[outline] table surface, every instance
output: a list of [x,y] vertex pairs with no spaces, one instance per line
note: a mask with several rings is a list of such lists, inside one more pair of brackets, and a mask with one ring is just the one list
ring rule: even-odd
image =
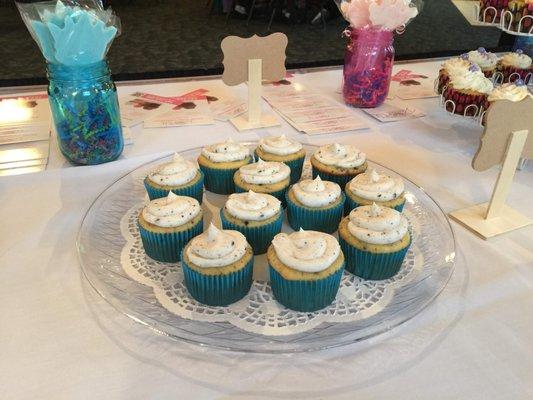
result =
[[[442,294],[417,317],[388,333],[358,344],[319,352],[272,356],[226,352],[175,341],[158,335],[120,314],[95,294],[81,275],[74,241],[82,218],[94,198],[116,179],[140,165],[165,154],[226,139],[255,140],[269,134],[288,134],[305,143],[322,144],[337,142],[355,144],[376,161],[404,175],[425,189],[447,212],[487,200],[497,177],[497,168],[479,173],[469,167],[482,131],[474,123],[449,115],[439,108],[437,98],[408,101],[428,115],[411,121],[382,124],[356,110],[372,127],[366,130],[311,137],[299,133],[283,121],[282,127],[238,133],[227,122],[211,126],[133,130],[134,145],[127,146],[120,160],[100,166],[72,167],[65,162],[52,142],[49,168],[44,172],[0,179],[0,315],[0,386],[3,399],[161,399],[165,398],[202,399],[273,399],[398,399],[520,399],[533,398],[533,226],[485,242],[453,222],[457,245],[457,269]],[[516,174],[508,204],[533,218],[533,163]],[[296,74],[295,80],[340,101],[340,68]],[[121,94],[140,90],[173,96],[205,82],[170,81],[163,83],[136,83],[119,86]],[[435,76],[440,62],[430,61],[396,66]],[[244,98],[246,88],[239,86],[233,90]],[[221,85],[220,80],[210,80],[209,85]]]

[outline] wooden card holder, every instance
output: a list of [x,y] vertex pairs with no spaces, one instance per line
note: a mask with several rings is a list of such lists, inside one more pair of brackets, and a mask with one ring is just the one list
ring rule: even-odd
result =
[[285,34],[275,33],[265,37],[259,37],[255,35],[249,38],[242,38],[234,36],[227,37],[222,41],[221,46],[224,56],[224,72],[222,78],[223,82],[230,86],[237,85],[244,82],[248,82],[248,113],[234,118],[230,120],[239,131],[280,125],[278,118],[273,114],[263,114],[261,108],[261,92],[263,79],[276,81],[284,78],[286,73],[285,64],[286,57],[285,52],[288,40]]
[[533,100],[529,97],[519,102],[513,102],[505,100],[495,102],[486,114],[485,128],[478,151],[474,157],[472,165],[475,170],[482,171],[496,165],[502,166],[489,202],[450,212],[450,217],[484,239],[505,233],[532,224],[532,220],[505,204],[521,157],[529,158],[533,157]]

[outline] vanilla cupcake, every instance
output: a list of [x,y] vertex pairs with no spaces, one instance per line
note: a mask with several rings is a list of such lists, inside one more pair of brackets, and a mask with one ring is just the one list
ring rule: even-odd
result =
[[498,62],[498,58],[496,54],[486,51],[486,48],[481,47],[476,50],[473,50],[467,53],[468,55],[468,59],[479,66],[481,70],[487,78],[491,78],[495,71]]
[[245,146],[230,139],[225,142],[203,147],[197,163],[204,174],[204,182],[206,190],[220,194],[229,194],[234,192],[233,175],[240,167],[253,161],[249,149]]
[[185,284],[191,296],[201,303],[214,306],[226,306],[243,298],[249,291],[252,283],[253,267],[253,252],[245,237],[239,232],[231,230],[220,230],[210,223],[209,228],[203,233],[195,237],[187,244],[182,253],[181,262],[185,280]]
[[181,252],[183,247],[191,238],[201,233],[203,226],[203,215],[201,207],[199,203],[196,199],[189,197],[176,195],[170,191],[167,197],[153,200],[143,208],[138,219],[138,226],[144,249],[147,255],[156,261],[167,262],[175,262],[179,261]]
[[468,58],[468,54],[463,54],[459,57],[455,57],[447,60],[443,64],[439,72],[438,83],[438,87],[437,91],[440,95],[445,88],[449,85],[451,76],[458,74],[463,73],[469,69],[472,63]]
[[404,188],[403,180],[399,177],[393,178],[385,174],[381,174],[374,169],[370,169],[352,179],[346,186],[346,206],[345,211],[347,215],[353,209],[362,205],[369,205],[375,203],[381,206],[393,208],[400,212],[402,211],[405,203]]
[[502,76],[502,83],[513,82],[518,79],[520,79],[526,82],[532,79],[533,70],[532,65],[532,59],[520,49],[518,49],[514,52],[506,53],[500,60],[498,64],[498,69]]
[[224,206],[220,211],[220,215],[223,228],[239,231],[244,235],[251,246],[255,254],[262,254],[266,252],[274,236],[281,231],[283,219],[283,215],[281,203],[277,198],[269,194],[257,193],[251,191],[244,193],[237,193],[230,195]]
[[200,204],[202,200],[204,175],[193,162],[186,160],[180,155],[175,152],[172,161],[160,165],[154,170],[148,174],[144,181],[144,185],[151,201],[158,198],[166,197],[170,191],[181,196],[187,196],[195,198]]
[[476,116],[481,114],[483,110],[487,110],[488,104],[487,97],[493,90],[493,82],[485,76],[477,65],[472,64],[468,71],[462,73],[458,73],[450,77],[450,82],[442,94],[445,101],[445,108],[450,112],[465,116]]
[[315,152],[311,158],[311,162],[313,174],[313,178],[319,175],[325,180],[337,183],[344,190],[345,185],[355,176],[365,171],[367,167],[366,155],[352,145],[343,145],[336,143],[330,145],[322,146]]
[[337,183],[321,180],[320,175],[313,179],[303,180],[291,186],[286,196],[287,202],[287,211],[288,221],[290,225],[294,230],[298,230],[302,228],[306,230],[314,230],[329,233],[335,232],[343,215],[345,197],[340,187]]
[[339,227],[339,242],[346,259],[346,269],[357,276],[365,279],[376,280],[388,279],[395,275],[400,269],[411,242],[408,221],[401,213],[391,208],[378,206],[375,202],[369,206],[361,206],[351,211],[348,217],[343,219]]
[[518,80],[513,83],[507,83],[502,85],[495,88],[488,97],[488,101],[491,103],[495,101],[502,100],[508,100],[513,102],[517,102],[522,100],[528,97],[532,97],[532,95],[525,84],[523,80]]
[[251,190],[257,193],[264,193],[273,195],[281,201],[283,206],[285,202],[285,194],[290,182],[290,168],[282,162],[266,162],[259,158],[257,162],[240,167],[235,173],[233,178],[236,192],[247,192]]
[[297,311],[308,312],[319,310],[326,307],[334,301],[340,284],[344,268],[344,256],[336,239],[332,236],[321,232],[300,230],[289,235],[284,233],[277,234],[267,252],[271,288],[274,296],[277,301],[286,307]]
[[301,143],[288,138],[284,135],[279,136],[268,137],[260,139],[259,144],[255,151],[257,157],[265,161],[269,161],[282,162],[290,168],[291,172],[290,183],[292,184],[298,181],[301,176],[306,153]]

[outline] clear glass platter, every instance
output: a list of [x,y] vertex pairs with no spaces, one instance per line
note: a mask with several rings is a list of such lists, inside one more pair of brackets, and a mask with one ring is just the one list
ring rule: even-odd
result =
[[[292,334],[276,335],[263,334],[242,329],[227,321],[209,321],[195,319],[193,315],[186,318],[171,312],[160,304],[152,287],[140,283],[125,272],[122,258],[127,241],[121,228],[126,217],[148,200],[142,180],[153,168],[172,156],[167,156],[143,165],[119,179],[102,192],[88,210],[82,222],[78,236],[77,247],[82,271],[92,287],[108,302],[123,314],[159,333],[174,339],[223,349],[248,352],[279,353],[310,351],[345,345],[366,339],[390,330],[417,315],[444,289],[454,270],[455,244],[453,233],[445,214],[434,200],[421,188],[404,177],[407,201],[404,212],[409,219],[413,235],[410,258],[418,263],[416,273],[409,274],[410,278],[399,282],[376,313],[363,313],[359,319],[346,322],[326,321],[304,331]],[[218,217],[218,210],[223,206],[226,196],[204,192],[204,226]],[[256,256],[254,268],[254,278],[263,279],[255,271],[266,264],[266,256]],[[195,160],[202,149],[197,148],[179,152],[186,159]],[[394,177],[400,175],[379,164],[369,161],[369,165]],[[351,284],[357,285],[373,284],[352,277]],[[315,145],[304,145],[309,157],[316,149]],[[167,268],[179,270],[179,265],[166,264]],[[311,175],[307,160],[304,175]],[[246,142],[251,149],[255,148],[257,142]],[[283,232],[292,231],[284,221]],[[308,313],[311,320],[314,313]]]

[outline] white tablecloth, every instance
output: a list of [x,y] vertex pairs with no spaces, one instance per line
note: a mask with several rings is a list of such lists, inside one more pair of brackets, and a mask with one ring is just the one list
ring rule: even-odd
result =
[[[173,341],[158,335],[117,312],[94,293],[80,273],[74,242],[82,217],[94,198],[109,184],[132,169],[161,155],[231,137],[246,140],[283,132],[309,143],[343,142],[356,144],[374,160],[395,170],[422,186],[447,211],[488,200],[498,172],[496,168],[479,174],[469,166],[481,133],[474,124],[446,114],[438,106],[438,98],[410,101],[428,115],[415,121],[381,124],[363,115],[373,126],[368,130],[324,136],[305,137],[284,123],[283,127],[238,134],[227,122],[203,127],[150,130],[134,129],[134,144],[127,147],[121,160],[101,166],[71,167],[63,160],[53,142],[48,170],[42,173],[0,178],[0,399],[207,399],[212,398],[279,399],[533,399],[533,226],[485,242],[454,223],[457,243],[457,269],[445,291],[417,317],[388,333],[361,343],[320,352],[271,356],[226,352]],[[517,174],[507,203],[533,218],[533,168],[531,164]],[[340,70],[329,70],[296,75],[296,80],[339,100]],[[173,95],[198,86],[198,82],[168,82],[164,84],[121,85],[121,93],[137,90]],[[409,64],[408,68],[435,75],[438,63]],[[237,87],[236,92],[245,96],[245,88]]]

